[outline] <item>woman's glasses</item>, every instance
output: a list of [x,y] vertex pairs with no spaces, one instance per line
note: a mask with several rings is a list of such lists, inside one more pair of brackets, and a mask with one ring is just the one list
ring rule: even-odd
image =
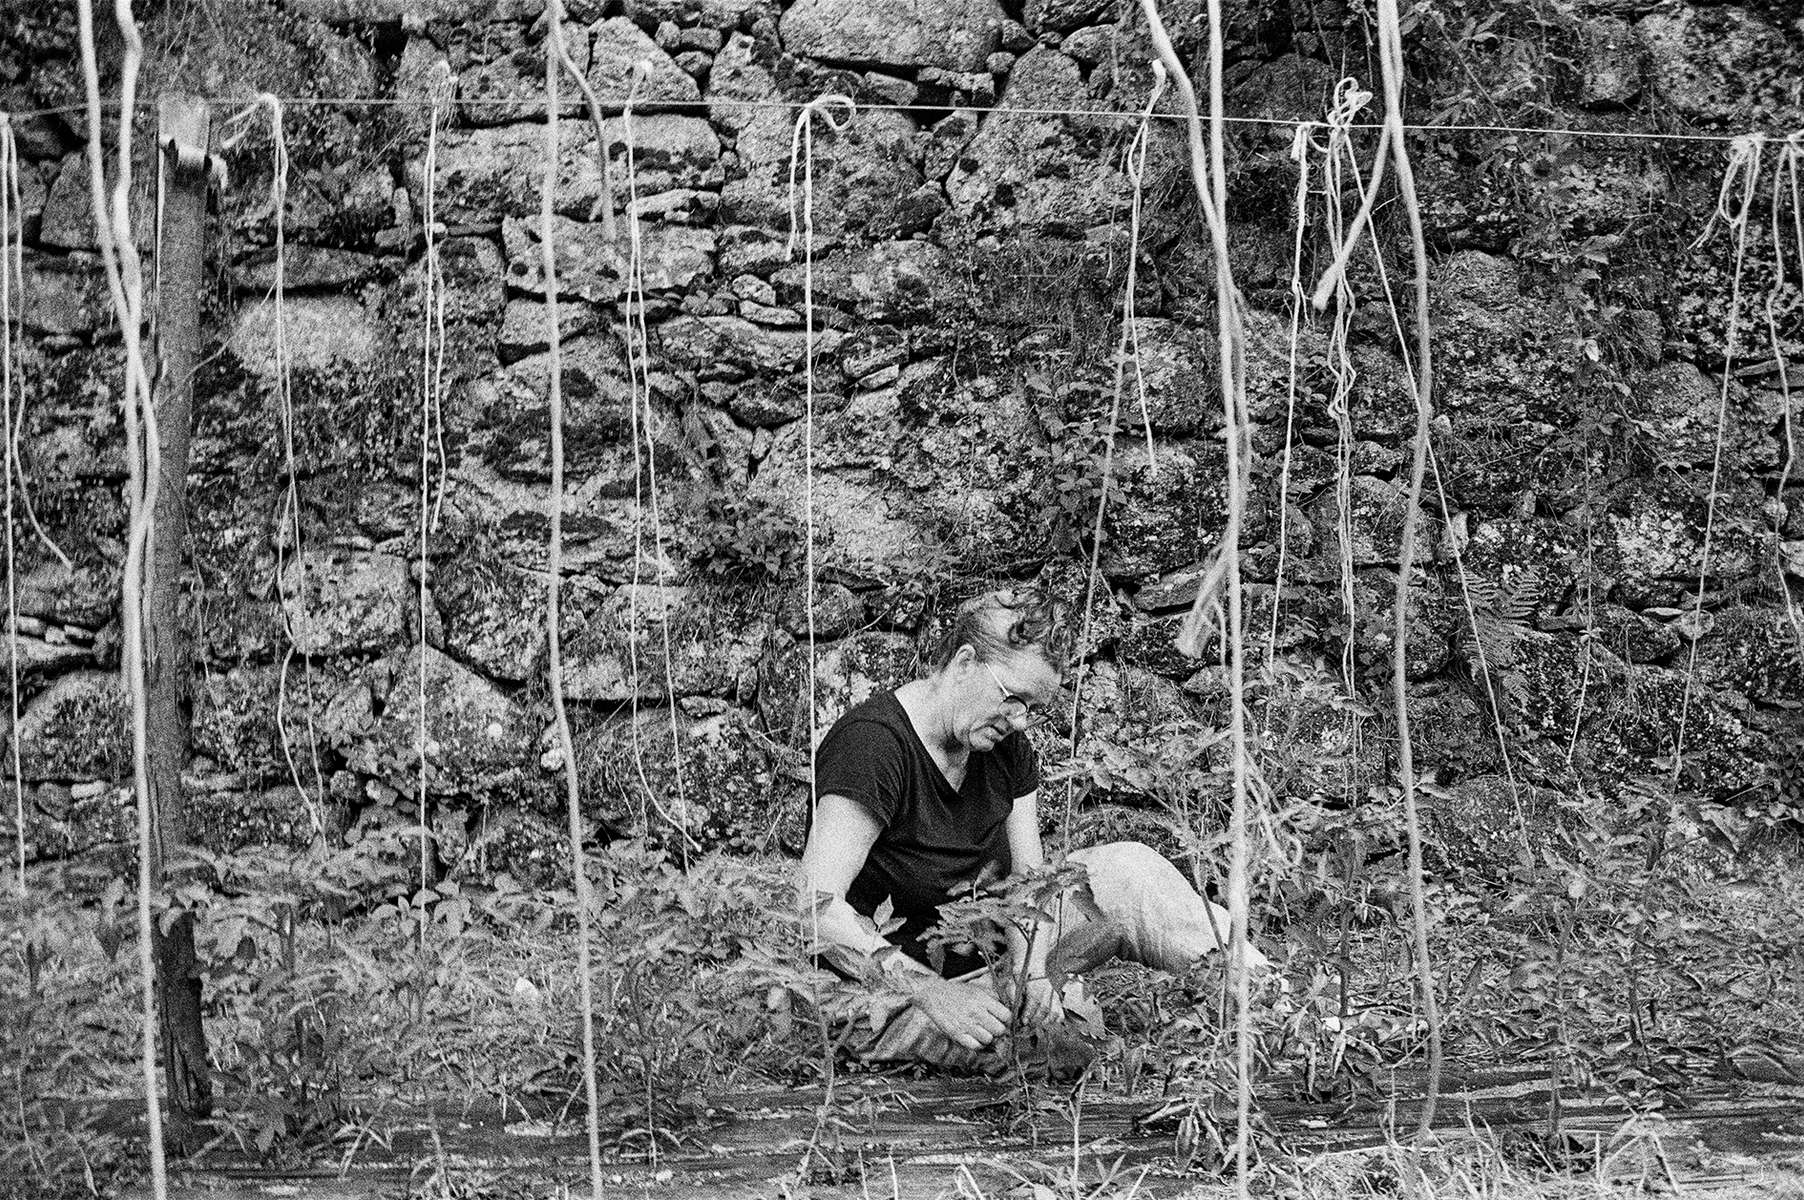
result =
[[1051,714],[1045,707],[1032,704],[1010,691],[989,664],[979,661],[1003,695],[1001,703],[1003,714],[1012,722],[1020,723],[1022,728],[1031,728],[1048,720]]

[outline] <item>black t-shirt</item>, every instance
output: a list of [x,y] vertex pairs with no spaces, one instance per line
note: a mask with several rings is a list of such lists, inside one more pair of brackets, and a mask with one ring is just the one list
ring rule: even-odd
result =
[[[1013,866],[1005,828],[1014,800],[1038,789],[1039,773],[1035,754],[1025,735],[1015,730],[990,752],[971,752],[963,785],[955,791],[921,741],[894,692],[883,692],[852,708],[831,728],[816,754],[816,796],[840,795],[869,810],[883,828],[846,897],[856,911],[870,917],[887,897],[903,926],[888,937],[912,957],[931,965],[922,937],[936,923],[940,904],[972,895],[973,888],[1008,876]],[[940,971],[949,978],[983,966],[981,959],[948,951]]]

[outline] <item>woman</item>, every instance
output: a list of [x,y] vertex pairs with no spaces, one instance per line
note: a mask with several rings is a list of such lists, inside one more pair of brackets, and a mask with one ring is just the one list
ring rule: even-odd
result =
[[[854,1052],[873,1061],[913,1060],[948,1066],[973,1065],[1007,1029],[1016,1006],[1026,1027],[1045,1027],[1062,1021],[1062,980],[1116,956],[1177,973],[1225,945],[1229,914],[1201,898],[1165,858],[1140,843],[1115,843],[1071,852],[1068,858],[1088,869],[1088,885],[1074,888],[1031,936],[1007,927],[1008,960],[993,970],[970,954],[935,953],[928,939],[942,905],[1044,864],[1038,810],[1039,762],[1024,731],[1043,720],[1059,692],[1065,655],[1050,603],[1036,591],[986,593],[960,607],[929,674],[857,705],[836,722],[817,751],[815,809],[802,864],[802,885],[815,957],[843,977],[863,983],[869,1026],[854,1038]],[[894,928],[877,928],[886,903]],[[1252,966],[1264,967],[1265,958],[1249,946]]]

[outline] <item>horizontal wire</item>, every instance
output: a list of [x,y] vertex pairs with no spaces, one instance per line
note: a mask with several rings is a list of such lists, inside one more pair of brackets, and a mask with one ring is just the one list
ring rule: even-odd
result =
[[[1659,132],[1481,124],[1407,124],[1402,127],[1411,132],[1521,134],[1677,142],[1730,143],[1747,136],[1764,136],[1776,142],[1804,136],[1804,132],[1753,134]],[[1133,119],[1136,114],[1120,110],[1053,107],[978,106],[943,104],[859,103],[860,111],[929,112]],[[429,108],[435,101],[428,97],[296,96],[280,98],[284,106]],[[643,107],[656,110],[771,109],[795,112],[807,105],[806,101],[713,98],[693,100],[660,100]],[[1226,116],[1226,123],[1289,129],[1325,123],[1322,119]],[[535,100],[494,97],[459,98],[450,103],[469,108],[503,106],[542,111],[542,103]],[[85,111],[84,106],[74,104],[0,114],[0,119],[20,120],[37,117],[69,115]],[[201,101],[218,106],[247,105],[256,102],[248,97],[217,97]],[[624,109],[624,97],[602,97],[603,107]],[[1185,120],[1183,113],[1154,113],[1154,119]],[[1379,131],[1380,124],[1350,124],[1349,129]],[[144,100],[137,107],[149,110],[156,101]],[[116,113],[117,104],[103,107]]]

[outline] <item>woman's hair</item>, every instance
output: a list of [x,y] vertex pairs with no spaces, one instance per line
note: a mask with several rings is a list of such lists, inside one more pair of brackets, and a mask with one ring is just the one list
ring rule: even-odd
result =
[[962,645],[972,645],[980,661],[992,661],[1020,651],[1036,650],[1056,669],[1063,672],[1070,647],[1059,606],[1039,588],[1002,588],[978,595],[959,606],[933,657],[935,667],[947,666]]

